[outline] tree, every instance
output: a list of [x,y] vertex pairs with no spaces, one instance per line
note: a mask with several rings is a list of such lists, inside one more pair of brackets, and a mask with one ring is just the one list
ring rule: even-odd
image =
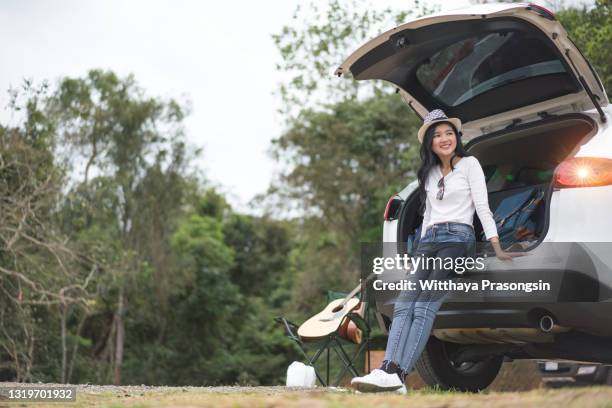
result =
[[380,238],[381,215],[389,195],[405,186],[415,174],[414,161],[418,148],[415,136],[419,120],[394,93],[394,88],[381,82],[358,83],[350,78],[337,79],[332,74],[344,58],[370,38],[407,20],[434,11],[417,1],[404,10],[376,9],[363,2],[332,0],[323,8],[313,4],[305,8],[298,7],[294,15],[294,25],[285,27],[273,38],[283,61],[277,67],[283,78],[278,88],[288,129],[273,142],[272,155],[282,166],[278,179],[271,185],[267,197],[260,202],[304,217],[297,232],[300,237],[292,258],[298,274],[294,304],[303,312],[315,310],[312,298],[322,299],[321,289],[353,285],[358,278],[359,242]]
[[236,214],[222,195],[207,186],[206,180],[190,166],[192,154],[199,154],[184,142],[181,123],[183,114],[178,103],[148,97],[131,77],[121,79],[112,73],[92,70],[83,78],[64,78],[56,88],[33,92],[20,106],[15,101],[14,110],[25,118],[19,126],[0,126],[0,317],[0,380],[159,384],[277,383],[285,373],[289,346],[272,319],[288,299],[292,244],[290,222]]
[[304,110],[289,129],[274,142],[274,152],[289,164],[289,169],[281,175],[282,186],[277,191],[284,199],[298,201],[307,217],[303,231],[304,236],[303,259],[304,280],[301,289],[310,287],[314,292],[324,285],[350,284],[358,279],[359,242],[380,239],[383,209],[390,195],[404,187],[415,175],[419,145],[416,137],[419,121],[397,95],[377,96],[363,102],[350,100],[328,106],[326,111]]
[[74,313],[87,313],[92,295],[88,287],[98,267],[85,252],[80,252],[54,225],[55,210],[60,200],[62,184],[66,178],[65,168],[55,160],[54,151],[56,146],[55,123],[43,110],[47,89],[46,84],[36,88],[31,82],[26,81],[22,90],[13,92],[9,108],[23,119],[17,126],[0,126],[0,361],[10,360],[8,366],[17,380],[25,381],[33,379],[34,351],[44,343],[38,333],[41,328],[37,322],[44,322],[43,328],[56,332],[55,327],[60,327],[61,369],[59,379],[65,383],[69,365],[67,341],[69,335],[66,320]]
[[407,4],[405,10],[377,9],[362,1],[352,0],[332,0],[321,9],[320,4],[312,2],[305,7],[297,6],[293,16],[293,25],[284,26],[280,33],[273,35],[273,40],[283,61],[276,67],[284,80],[279,83],[278,93],[282,103],[280,111],[289,119],[295,117],[302,107],[313,107],[359,97],[370,97],[373,91],[382,89],[379,82],[359,83],[351,79],[338,80],[333,74],[344,58],[363,43],[381,32],[412,18],[431,13],[435,10],[416,0],[411,4]]
[[[85,159],[83,184],[87,184],[92,171],[111,177],[114,187],[114,198],[109,201],[117,226],[115,238],[121,242],[124,249],[124,256],[109,268],[117,287],[117,296],[111,331],[106,349],[115,351],[110,357],[112,363],[114,383],[120,383],[125,343],[125,315],[129,298],[130,285],[136,273],[142,269],[143,258],[138,255],[143,248],[139,226],[148,226],[145,208],[150,209],[159,201],[150,201],[150,195],[164,191],[165,186],[172,186],[172,174],[180,171],[187,161],[183,139],[182,121],[186,110],[175,101],[164,101],[146,96],[132,76],[121,79],[111,72],[92,70],[83,78],[63,78],[49,105],[49,111],[58,118],[60,136],[67,146],[74,146],[74,150],[67,150],[68,154],[78,154]],[[160,175],[169,183],[153,193],[144,186],[157,183]],[[154,254],[163,254],[164,251],[149,251]]]

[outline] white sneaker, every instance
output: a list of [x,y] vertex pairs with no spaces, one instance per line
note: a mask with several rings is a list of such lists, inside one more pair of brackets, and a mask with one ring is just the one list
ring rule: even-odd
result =
[[351,386],[355,389],[362,392],[373,392],[396,391],[402,394],[407,392],[404,385],[399,378],[397,374],[390,374],[380,369],[374,369],[371,373],[362,377],[356,377],[351,380]]

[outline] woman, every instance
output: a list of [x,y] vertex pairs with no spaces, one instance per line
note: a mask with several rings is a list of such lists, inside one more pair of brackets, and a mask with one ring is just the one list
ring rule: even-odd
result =
[[[464,149],[460,140],[461,123],[459,119],[447,117],[441,109],[430,111],[418,133],[418,138],[421,145],[420,156],[422,162],[417,174],[419,182],[419,193],[425,207],[417,255],[428,257],[451,258],[471,256],[475,245],[475,237],[472,225],[474,210],[479,215],[486,238],[491,242],[498,259],[509,260],[523,253],[506,253],[500,246],[495,223],[488,204],[487,189],[483,171],[477,159],[469,155]],[[402,393],[406,392],[404,381],[407,374],[411,371],[428,341],[436,314],[442,303],[446,293],[432,290],[423,290],[402,291],[396,301],[384,359],[381,367],[362,377],[352,378],[351,385],[358,390],[368,392],[397,390]],[[447,280],[452,276],[453,270],[439,268],[439,263],[430,269],[420,268],[415,275],[417,279]]]

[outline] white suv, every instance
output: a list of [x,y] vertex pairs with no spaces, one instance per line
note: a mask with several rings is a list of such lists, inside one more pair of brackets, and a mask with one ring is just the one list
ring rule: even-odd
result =
[[[483,389],[493,381],[504,359],[560,359],[612,363],[612,160],[612,134],[609,123],[611,109],[602,82],[552,13],[541,7],[529,4],[478,4],[470,8],[423,17],[399,26],[378,36],[357,49],[336,71],[337,75],[350,74],[358,80],[381,79],[393,84],[409,106],[422,118],[431,109],[442,108],[449,117],[459,117],[464,123],[462,138],[469,153],[477,157],[485,172],[491,209],[496,211],[504,200],[538,188],[543,198],[531,217],[528,237],[517,241],[531,256],[519,258],[510,263],[488,257],[485,274],[533,273],[538,259],[546,261],[546,268],[558,278],[559,288],[555,302],[454,302],[450,297],[437,316],[432,337],[416,368],[429,385],[472,391]],[[423,219],[418,212],[420,202],[414,181],[390,199],[385,212],[383,242],[404,243],[413,238]],[[392,308],[378,303],[379,321],[385,331],[389,327]],[[475,215],[474,227],[479,238],[482,228]]]

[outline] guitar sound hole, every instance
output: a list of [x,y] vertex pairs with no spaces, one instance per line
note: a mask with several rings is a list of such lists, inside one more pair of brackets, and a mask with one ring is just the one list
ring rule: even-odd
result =
[[339,306],[341,305],[337,306],[333,309],[332,310],[333,313],[336,313],[342,310],[343,308],[343,306]]

